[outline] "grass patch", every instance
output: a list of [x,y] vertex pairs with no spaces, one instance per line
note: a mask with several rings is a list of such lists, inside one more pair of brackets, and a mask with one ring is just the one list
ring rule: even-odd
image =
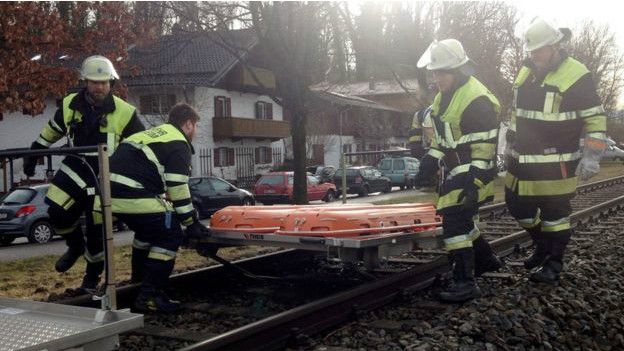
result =
[[[434,188],[425,189],[426,193],[422,194],[403,196],[387,200],[373,202],[373,204],[378,205],[425,202],[435,203],[437,200],[437,195]],[[584,184],[597,181],[624,175],[624,166],[622,162],[609,161],[601,163],[601,172],[589,180],[584,182],[580,182],[580,184]],[[504,176],[494,180],[494,202],[504,202]]]
[[[53,255],[43,256],[7,262],[0,265],[0,296],[22,298],[33,300],[46,300],[50,294],[61,294],[68,288],[76,288],[81,284],[86,262],[80,259],[75,266],[67,272],[61,273],[54,272],[54,265],[58,257]],[[176,261],[174,272],[179,272],[214,265],[214,261],[198,255],[194,250],[180,249]],[[115,263],[117,278],[117,282],[129,281],[131,271],[131,246],[115,247]],[[219,255],[229,260],[233,260],[248,257],[279,250],[280,248],[245,246],[220,249]],[[403,196],[391,200],[372,202],[379,205],[386,204],[424,202],[436,203],[437,196],[432,188],[427,192],[423,194]],[[615,177],[624,174],[624,165],[620,162],[604,162],[600,174],[593,178],[589,182]],[[502,177],[495,180],[495,202],[504,201],[504,180]]]
[[[30,300],[46,300],[50,294],[61,294],[68,288],[76,288],[80,286],[85,270],[86,263],[82,258],[66,273],[57,273],[54,269],[54,265],[59,256],[47,255],[27,259],[4,262],[0,267],[0,296],[29,299]],[[174,272],[180,272],[209,266],[217,264],[211,260],[198,255],[195,250],[187,249],[180,249],[177,256]],[[131,270],[131,256],[132,246],[116,247],[114,255],[115,259],[116,277],[117,282],[129,281]],[[224,258],[230,260],[254,256],[260,253],[266,253],[279,250],[278,248],[271,248],[252,246],[242,246],[219,249],[219,255]]]

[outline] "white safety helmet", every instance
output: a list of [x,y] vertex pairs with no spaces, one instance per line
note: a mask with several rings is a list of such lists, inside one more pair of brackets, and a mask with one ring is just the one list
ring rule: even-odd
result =
[[426,67],[429,70],[449,70],[461,67],[469,61],[469,59],[465,52],[461,43],[455,39],[445,39],[440,41],[434,40],[420,58],[416,66],[420,68]]
[[105,81],[118,80],[119,77],[111,61],[105,57],[100,55],[95,55],[87,58],[83,61],[80,72],[81,76],[81,79],[85,80],[96,81]]
[[553,45],[569,37],[571,33],[568,28],[561,28],[557,29],[552,26],[541,18],[535,18],[531,23],[525,33],[524,38],[527,51],[533,51],[549,45]]

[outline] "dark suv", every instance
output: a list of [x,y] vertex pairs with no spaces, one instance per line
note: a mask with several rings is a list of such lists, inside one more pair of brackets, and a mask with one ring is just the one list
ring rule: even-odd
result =
[[377,166],[383,175],[390,178],[394,186],[398,186],[402,191],[404,188],[411,189],[415,184],[415,179],[419,170],[420,162],[418,159],[410,157],[402,157],[395,156],[391,157],[387,157],[380,160]]
[[[360,196],[366,196],[370,193],[381,192],[388,193],[391,191],[392,185],[390,178],[383,176],[380,171],[373,167],[369,166],[357,166],[346,168],[346,177],[347,193],[354,193]],[[342,191],[342,169],[337,169],[334,177],[334,181],[340,194]]]

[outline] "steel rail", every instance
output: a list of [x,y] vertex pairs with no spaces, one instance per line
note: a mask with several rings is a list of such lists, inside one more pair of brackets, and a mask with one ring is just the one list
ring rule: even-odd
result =
[[[355,313],[372,309],[388,303],[405,291],[417,291],[429,287],[438,277],[449,273],[447,257],[440,257],[432,261],[418,266],[410,270],[393,275],[295,308],[241,327],[189,346],[182,350],[272,350],[282,348],[291,340],[299,334],[312,334],[352,318]],[[490,242],[495,251],[504,257],[523,247],[531,246],[530,237],[522,230]],[[210,267],[178,274],[171,277],[171,284],[182,286],[204,279],[214,279],[224,273],[223,265],[216,265]],[[301,256],[304,252],[297,250],[286,250],[232,262],[243,267],[257,269],[261,266],[261,262],[269,263],[277,259],[291,260]],[[615,207],[622,207],[624,203],[624,195],[589,208],[577,211],[570,218],[574,223],[586,221],[589,217],[593,218]],[[138,284],[131,284],[119,288],[117,293],[120,305],[130,305],[138,290]],[[579,193],[607,187],[616,183],[624,183],[624,176],[586,184],[578,188]],[[94,304],[90,296],[85,295],[60,302],[75,305],[85,305]],[[481,215],[505,209],[505,202],[482,207]]]
[[[187,347],[182,351],[201,350],[273,350],[286,347],[291,339],[299,334],[308,335],[347,321],[356,313],[376,308],[386,304],[405,291],[417,291],[430,287],[436,278],[449,272],[448,261],[444,256],[431,262],[418,266],[413,269],[319,300],[252,323]],[[530,236],[522,230],[490,242],[494,250],[502,256],[507,256],[522,247],[531,246]],[[575,223],[582,222],[589,218],[594,218],[614,208],[624,208],[624,195],[585,209],[579,210],[571,215],[571,221]],[[602,188],[604,184],[613,181],[623,181],[624,177],[617,177],[603,181],[585,184],[582,189]],[[501,208],[504,203],[489,206],[489,211]]]
[[[257,270],[265,264],[272,264],[278,261],[284,261],[291,262],[294,260],[301,260],[311,256],[314,253],[292,249],[289,249],[238,260],[230,262],[244,269],[252,269]],[[223,276],[226,272],[228,268],[220,264],[190,271],[175,274],[170,277],[170,284],[173,286],[190,286],[200,280],[205,280],[209,281]],[[117,287],[117,298],[119,306],[130,306],[137,294],[140,284],[135,283]],[[97,307],[97,298],[90,295],[81,295],[53,302],[68,305]]]

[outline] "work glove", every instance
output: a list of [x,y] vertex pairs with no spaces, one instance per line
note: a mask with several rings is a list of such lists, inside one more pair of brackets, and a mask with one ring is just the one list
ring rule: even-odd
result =
[[38,157],[34,156],[30,156],[28,157],[24,157],[23,162],[23,170],[25,175],[29,177],[33,177],[35,173],[35,168],[37,164]]
[[191,225],[187,226],[185,230],[185,234],[186,240],[191,239],[199,239],[209,237],[211,234],[210,230],[205,226],[198,221],[194,221]]
[[580,180],[584,181],[589,179],[598,173],[600,169],[600,161],[607,145],[603,139],[591,137],[587,136],[584,140],[584,145],[582,151],[582,157],[578,165],[575,173],[579,178]]
[[[35,168],[37,164],[37,162],[40,157],[38,156],[27,156],[23,158],[23,170],[25,175],[29,177],[33,177],[35,173]],[[34,150],[41,149],[45,149],[45,147],[37,142],[36,141],[31,144],[30,150]]]
[[465,186],[458,196],[458,203],[461,203],[462,209],[465,211],[472,211],[477,210],[478,204],[478,196],[479,198],[478,190],[479,190],[478,186],[471,181],[470,183]]
[[429,185],[430,181],[435,174],[438,170],[438,159],[435,158],[429,155],[425,155],[421,160],[419,167],[419,170],[414,180],[415,186],[420,187]]
[[471,166],[467,174],[466,182],[462,190],[458,196],[458,203],[460,203],[464,211],[478,211],[479,190],[483,185],[478,176],[482,173],[475,166]]
[[505,141],[505,148],[503,154],[503,169],[501,170],[508,170],[511,163],[511,159],[513,158],[513,154],[515,143],[515,132],[510,129],[508,129],[506,134]]
[[219,244],[207,243],[198,243],[194,246],[197,252],[200,256],[212,258],[216,255],[220,247],[220,245]]

